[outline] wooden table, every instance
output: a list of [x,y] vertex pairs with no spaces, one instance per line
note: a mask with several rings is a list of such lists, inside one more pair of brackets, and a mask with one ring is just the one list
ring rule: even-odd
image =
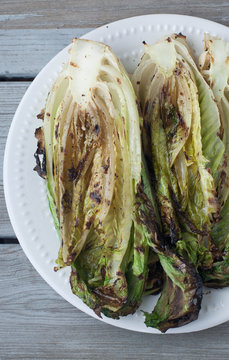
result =
[[[137,359],[180,359],[185,360],[196,359],[229,360],[229,323],[202,332],[180,335],[165,335],[161,336],[136,333],[115,328],[91,318],[73,307],[54,292],[38,274],[26,257],[18,244],[7,214],[4,200],[2,170],[2,165],[0,171],[0,359]],[[160,0],[137,0],[133,1],[109,0],[48,1],[38,0],[1,0],[0,5],[0,157],[2,162],[6,138],[13,115],[20,100],[31,81],[45,64],[74,37],[79,36],[96,27],[115,20],[136,15],[155,13],[177,13],[198,16],[229,25],[229,1],[205,0],[200,1]]]

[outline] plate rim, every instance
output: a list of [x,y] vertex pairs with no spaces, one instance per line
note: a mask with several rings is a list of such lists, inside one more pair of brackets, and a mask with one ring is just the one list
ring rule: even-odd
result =
[[[10,220],[16,236],[27,258],[35,269],[48,284],[52,288],[62,297],[78,309],[86,314],[111,325],[128,330],[145,333],[158,334],[163,334],[154,328],[149,331],[140,330],[128,327],[121,323],[114,324],[109,322],[109,318],[99,319],[93,312],[87,311],[75,305],[52,281],[50,281],[48,274],[45,274],[35,260],[26,245],[26,241],[23,240],[23,234],[18,223],[13,209],[13,205],[10,199],[10,188],[7,175],[7,161],[10,155],[10,142],[19,113],[24,104],[24,102],[29,95],[29,92],[32,91],[32,86],[40,74],[42,74],[54,59],[58,57],[63,52],[67,50],[70,46],[69,44],[56,54],[52,58],[39,72],[26,90],[18,105],[12,120],[10,126],[5,147],[3,165],[3,185],[6,205]],[[138,19],[138,21],[145,18],[156,18],[161,19],[165,17],[175,24],[177,24],[177,19],[182,19],[186,18],[194,22],[199,22],[206,25],[206,27],[210,26],[219,27],[225,31],[229,31],[228,26],[210,20],[198,17],[178,14],[147,14],[145,15],[140,15],[117,20],[94,29],[81,36],[80,38],[89,38],[94,36],[98,31],[102,31],[118,24],[122,26],[125,23],[132,22]],[[189,331],[185,330],[185,326],[176,329],[181,329],[185,331],[168,332],[165,334],[178,334],[201,331],[221,324],[229,320],[229,314],[223,321],[219,320],[204,327],[200,326]],[[35,130],[36,125],[34,127]]]

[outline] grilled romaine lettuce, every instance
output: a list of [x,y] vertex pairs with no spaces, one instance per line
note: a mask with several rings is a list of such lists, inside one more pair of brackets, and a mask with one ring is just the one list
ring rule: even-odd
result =
[[72,290],[97,312],[104,311],[116,313],[121,309],[120,313],[125,314],[135,311],[140,304],[148,271],[148,246],[143,226],[136,221],[136,197],[138,186],[141,181],[142,169],[140,123],[137,101],[132,85],[124,68],[108,46],[92,41],[74,39],[70,52],[70,58],[55,83],[48,96],[45,108],[43,132],[48,196],[51,211],[60,236],[61,242],[57,263],[60,268],[68,265],[72,266],[71,282]]
[[221,138],[225,148],[225,151],[218,170],[217,183],[217,190],[220,207],[220,219],[215,225],[211,233],[211,238],[214,245],[213,252],[214,262],[212,268],[202,272],[202,276],[204,281],[207,286],[216,287],[223,287],[229,285],[229,270],[228,266],[229,262],[229,199],[229,141],[229,58],[229,43],[217,38],[212,37],[208,34],[205,34],[205,48],[203,53],[200,57],[199,62],[200,71],[211,88],[216,100],[219,109],[221,124],[218,134]]
[[[220,126],[218,111],[210,89],[204,82],[190,54],[183,36],[173,35],[151,46],[145,45],[145,51],[140,63],[133,76],[133,83],[140,100],[144,118],[143,135],[146,156],[151,161],[156,182],[156,193],[163,225],[163,229],[172,244],[181,239],[181,231],[185,229],[198,235],[207,235],[211,229],[211,224],[218,215],[219,208],[212,174],[208,167],[210,162],[204,155],[204,148],[202,144],[202,130],[206,121],[217,123],[217,132]],[[224,147],[219,137],[215,134],[211,134],[218,150],[220,147],[220,154],[216,153],[220,159],[216,164],[214,157],[210,163],[214,171],[218,167],[223,155]],[[206,97],[210,102],[208,108],[200,105],[206,102]],[[149,152],[149,143],[151,147],[151,152]],[[202,101],[198,101],[202,96]]]
[[161,295],[152,313],[144,312],[146,326],[156,328],[165,333],[170,328],[178,327],[189,323],[197,318],[200,310],[202,298],[202,281],[200,276],[193,265],[187,260],[178,255],[175,250],[169,247],[160,230],[160,220],[157,215],[156,207],[152,192],[148,185],[148,178],[143,178],[143,186],[139,187],[138,195],[139,201],[138,214],[140,223],[144,225],[150,247],[158,257],[161,267],[164,271],[163,278],[163,285]]
[[[115,319],[135,312],[141,303],[143,295],[162,293],[152,313],[145,313],[145,324],[163,331],[189,323],[198,317],[202,298],[202,279],[207,286],[219,287],[228,286],[229,279],[228,226],[229,203],[228,194],[228,132],[229,106],[228,69],[229,48],[227,43],[205,36],[205,51],[200,60],[202,75],[195,64],[184,36],[174,34],[151,46],[145,45],[145,52],[133,76],[133,84],[142,109],[143,119],[134,90],[125,69],[109,47],[101,43],[85,40],[74,39],[70,52],[70,57],[49,93],[44,111],[38,116],[44,120],[44,126],[37,129],[35,135],[38,141],[35,170],[47,181],[47,193],[51,213],[61,241],[56,270],[66,266],[72,266],[70,281],[73,292],[100,316],[104,314]],[[141,148],[141,129],[145,156]]]
[[221,207],[226,203],[229,192],[229,158],[228,160],[229,152],[229,43],[219,39],[211,37],[209,34],[205,34],[205,52],[200,56],[199,63],[200,69],[205,79],[211,88],[215,97],[219,109],[220,115],[221,125],[217,134],[221,137],[225,147],[224,155],[220,165],[221,165],[219,173],[218,192]]
[[[197,269],[210,269],[213,262],[211,251],[211,241],[206,241],[219,214],[219,206],[216,191],[218,176],[218,170],[224,154],[224,145],[219,136],[220,123],[218,109],[211,90],[199,72],[191,55],[184,37],[180,35],[173,35],[151,46],[145,43],[145,52],[132,78],[135,89],[140,101],[143,114],[143,142],[144,150],[150,170],[152,185],[155,192],[160,213],[165,244],[163,250],[154,248],[158,255],[161,264],[166,275],[161,296],[152,314],[146,314],[146,324],[164,331],[171,327],[187,323],[198,317],[202,294],[202,282]],[[214,147],[210,152],[209,143]]]

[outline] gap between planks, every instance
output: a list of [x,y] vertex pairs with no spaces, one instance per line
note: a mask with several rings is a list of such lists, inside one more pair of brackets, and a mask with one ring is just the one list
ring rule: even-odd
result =
[[6,245],[15,244],[19,244],[18,240],[15,238],[0,238],[0,245]]

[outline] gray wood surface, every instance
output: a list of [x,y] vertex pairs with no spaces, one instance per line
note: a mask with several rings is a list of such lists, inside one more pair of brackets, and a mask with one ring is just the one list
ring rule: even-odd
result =
[[228,1],[210,0],[194,0],[190,1],[184,0],[140,0],[128,1],[118,0],[112,1],[96,0],[54,0],[19,0],[1,0],[1,5],[0,26],[5,29],[32,28],[66,28],[89,27],[96,27],[123,18],[139,15],[155,13],[171,13],[184,14],[206,18],[228,25],[229,24]]
[[19,245],[0,245],[0,262],[2,271],[0,281],[0,359],[61,359],[67,359],[120,360],[124,359],[139,360],[153,359],[158,360],[191,360],[195,359],[218,360],[229,360],[229,323],[208,330],[196,333],[179,335],[156,335],[136,333],[110,326],[90,317],[76,309],[64,300],[52,290],[31,266]]
[[0,246],[0,360],[11,359],[87,359],[92,360],[100,359],[109,360],[124,359],[187,360],[196,359],[223,360],[229,359],[229,323],[198,333],[179,335],[165,335],[161,336],[135,333],[112,327],[90,317],[76,309],[64,300],[50,288],[31,265],[18,244],[8,246],[7,241],[15,241],[15,236],[7,214],[3,193],[2,166],[5,143],[10,124],[17,106],[30,83],[30,81],[54,55],[71,41],[72,37],[80,36],[91,29],[112,21],[127,17],[151,13],[174,13],[198,16],[229,25],[229,1],[207,0],[193,0],[189,2],[185,0],[137,0],[133,1],[111,0],[46,0],[1,0],[0,5],[0,242],[6,242]]
[[0,78],[15,78],[13,77],[28,78],[35,77],[37,74],[50,59],[66,46],[71,43],[72,38],[81,36],[93,29],[90,28],[84,28],[82,29],[30,29],[29,31],[24,29],[18,29],[15,36],[15,30],[0,30]]
[[5,238],[15,237],[15,235],[10,222],[6,208],[4,196],[3,185],[3,162],[4,150],[7,136],[9,129],[10,124],[12,120],[14,113],[23,95],[30,83],[28,82],[0,82],[0,237]]

